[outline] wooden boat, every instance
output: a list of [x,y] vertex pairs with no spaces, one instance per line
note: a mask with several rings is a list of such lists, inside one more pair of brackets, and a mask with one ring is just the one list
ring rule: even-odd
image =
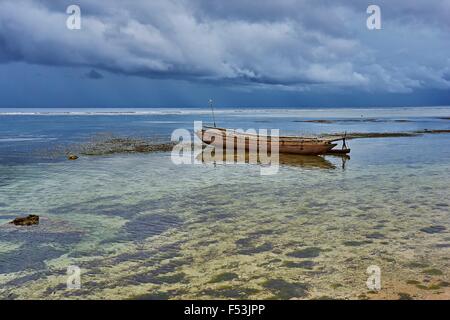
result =
[[[271,136],[261,137],[257,134],[245,133],[230,129],[211,127],[204,127],[196,133],[197,135],[204,143],[213,145],[215,147],[222,147],[226,149],[233,147],[234,149],[239,148],[244,148],[249,151],[250,141],[258,145],[259,140],[267,141],[267,149],[269,152],[272,138]],[[337,145],[336,141],[342,140],[344,138],[334,138],[330,139],[324,138],[308,138],[296,136],[277,136],[278,142],[279,153],[307,155],[315,155],[326,154]],[[245,141],[245,147],[243,142],[243,141]]]

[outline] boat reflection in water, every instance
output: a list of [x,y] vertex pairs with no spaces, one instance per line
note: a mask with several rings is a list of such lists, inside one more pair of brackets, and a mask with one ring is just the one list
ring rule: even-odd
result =
[[[255,164],[254,158],[257,160],[257,164],[264,165],[264,159],[262,160],[256,152],[251,154],[247,151],[243,152],[244,151],[230,150],[228,149],[216,154],[214,151],[214,147],[208,146],[196,157],[197,160],[207,164],[217,164],[230,163],[230,161],[235,164]],[[279,153],[279,166],[300,167],[310,169],[336,169],[336,165],[331,162],[322,156],[308,155],[285,154]],[[351,158],[347,156],[332,156],[342,158],[343,163],[342,168],[345,168],[345,161]]]

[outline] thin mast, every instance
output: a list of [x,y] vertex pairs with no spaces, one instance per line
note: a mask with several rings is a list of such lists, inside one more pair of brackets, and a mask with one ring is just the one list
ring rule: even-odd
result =
[[213,106],[213,100],[211,99],[209,99],[209,104],[211,108],[213,121],[214,123],[214,127],[216,127],[215,116]]

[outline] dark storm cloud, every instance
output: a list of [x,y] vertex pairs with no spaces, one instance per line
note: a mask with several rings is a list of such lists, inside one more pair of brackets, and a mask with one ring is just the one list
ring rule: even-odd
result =
[[450,85],[448,77],[450,71],[449,0],[420,1],[416,0],[372,1],[382,7],[383,30],[369,31],[366,27],[366,9],[368,4],[364,1],[341,1],[321,0],[317,1],[287,0],[276,1],[262,0],[193,0],[77,1],[82,10],[82,29],[71,31],[64,26],[68,15],[64,11],[71,1],[3,0],[0,4],[0,62],[16,61],[36,64],[85,67],[117,73],[167,79],[182,79],[261,87],[274,86],[288,90],[312,91],[316,90],[345,91],[350,87],[365,91],[408,92],[418,89],[448,89]]

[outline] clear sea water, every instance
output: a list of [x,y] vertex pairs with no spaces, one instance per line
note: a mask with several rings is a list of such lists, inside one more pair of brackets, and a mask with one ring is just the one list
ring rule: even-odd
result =
[[[49,150],[84,143],[96,135],[109,133],[121,137],[143,137],[165,141],[176,128],[192,129],[194,119],[212,123],[209,109],[179,109],[68,110],[0,109],[0,297],[4,299],[58,299],[63,298],[116,299],[180,299],[184,298],[251,299],[308,299],[327,298],[350,299],[381,298],[449,298],[450,267],[450,134],[428,134],[412,137],[360,139],[350,140],[351,158],[346,160],[334,156],[284,158],[277,175],[261,176],[258,165],[204,163],[200,165],[173,165],[169,153],[134,154],[82,157],[76,161],[66,161],[64,157],[49,157]],[[219,126],[235,128],[277,128],[285,134],[311,134],[351,132],[392,132],[441,129],[450,130],[450,107],[428,107],[424,108],[320,109],[216,109],[216,120]],[[382,288],[378,293],[368,289],[366,268],[372,265],[381,267]],[[7,223],[16,217],[37,213],[41,218],[40,225],[31,227],[15,227]],[[73,265],[81,267],[81,289],[67,289],[67,267]],[[301,122],[316,119],[334,120],[329,123]]]

